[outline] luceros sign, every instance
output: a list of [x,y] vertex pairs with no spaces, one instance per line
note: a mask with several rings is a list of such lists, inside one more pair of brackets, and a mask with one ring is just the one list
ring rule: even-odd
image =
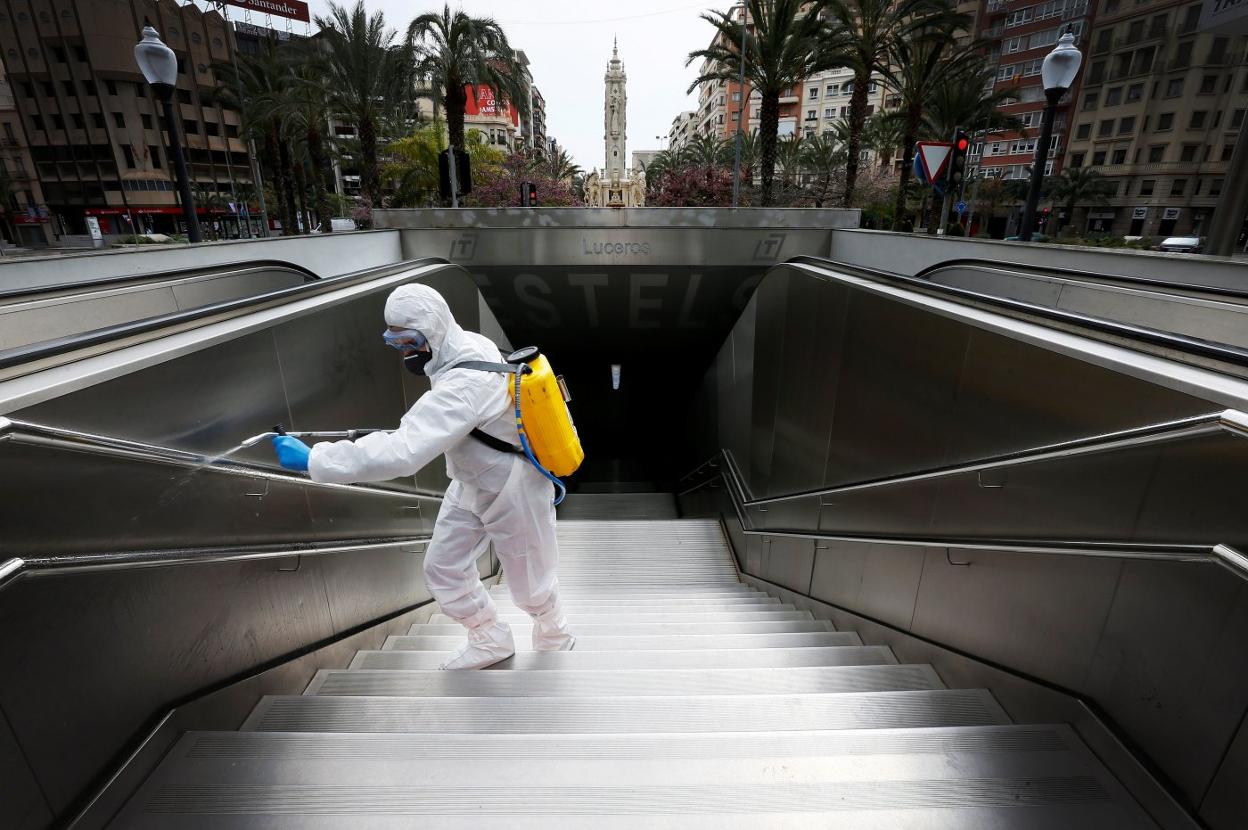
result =
[[628,242],[594,241],[582,238],[583,255],[592,256],[647,255],[651,254],[651,244],[647,242]]
[[309,5],[301,0],[221,0],[225,3],[260,13],[279,16],[304,22],[310,22]]

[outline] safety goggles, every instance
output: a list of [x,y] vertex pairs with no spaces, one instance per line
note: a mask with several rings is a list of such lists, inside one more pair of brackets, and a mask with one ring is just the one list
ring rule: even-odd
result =
[[413,351],[419,349],[427,344],[427,340],[423,334],[414,330],[393,331],[388,329],[383,332],[383,338],[386,344],[400,351]]

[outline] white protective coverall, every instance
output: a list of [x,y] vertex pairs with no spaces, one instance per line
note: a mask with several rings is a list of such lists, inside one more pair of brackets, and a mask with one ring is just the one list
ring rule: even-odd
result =
[[[375,432],[354,441],[320,442],[311,449],[307,472],[314,481],[334,483],[381,481],[414,474],[444,452],[450,483],[440,510],[423,567],[427,585],[443,612],[469,629],[469,642],[459,657],[487,632],[484,648],[493,650],[495,663],[512,639],[509,628],[498,620],[495,604],[479,578],[476,561],[492,540],[515,604],[534,617],[533,639],[536,650],[562,650],[573,646],[558,599],[556,571],[558,556],[552,486],[523,456],[503,453],[469,436],[474,427],[517,446],[514,412],[507,385],[514,376],[453,367],[465,361],[500,362],[499,347],[480,334],[465,331],[455,321],[442,295],[426,285],[399,286],[388,298],[384,313],[386,324],[422,332],[433,354],[424,371],[433,385],[403,417],[394,433]],[[474,660],[489,665],[483,657],[469,655],[468,664]],[[447,668],[474,668],[461,662]]]

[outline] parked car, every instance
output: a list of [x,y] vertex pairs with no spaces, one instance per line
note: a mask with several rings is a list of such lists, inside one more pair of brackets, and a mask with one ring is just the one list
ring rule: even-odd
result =
[[1155,249],[1164,252],[1201,253],[1203,248],[1204,238],[1196,237],[1171,237],[1162,241]]

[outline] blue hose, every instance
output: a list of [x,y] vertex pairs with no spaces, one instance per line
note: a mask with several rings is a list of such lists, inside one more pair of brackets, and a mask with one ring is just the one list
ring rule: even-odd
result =
[[557,494],[553,502],[554,507],[560,505],[566,496],[566,488],[559,478],[555,476],[541,465],[533,453],[522,423],[521,402],[522,380],[523,370],[515,372],[515,417],[518,434],[522,449],[526,457],[539,472],[554,484]]

